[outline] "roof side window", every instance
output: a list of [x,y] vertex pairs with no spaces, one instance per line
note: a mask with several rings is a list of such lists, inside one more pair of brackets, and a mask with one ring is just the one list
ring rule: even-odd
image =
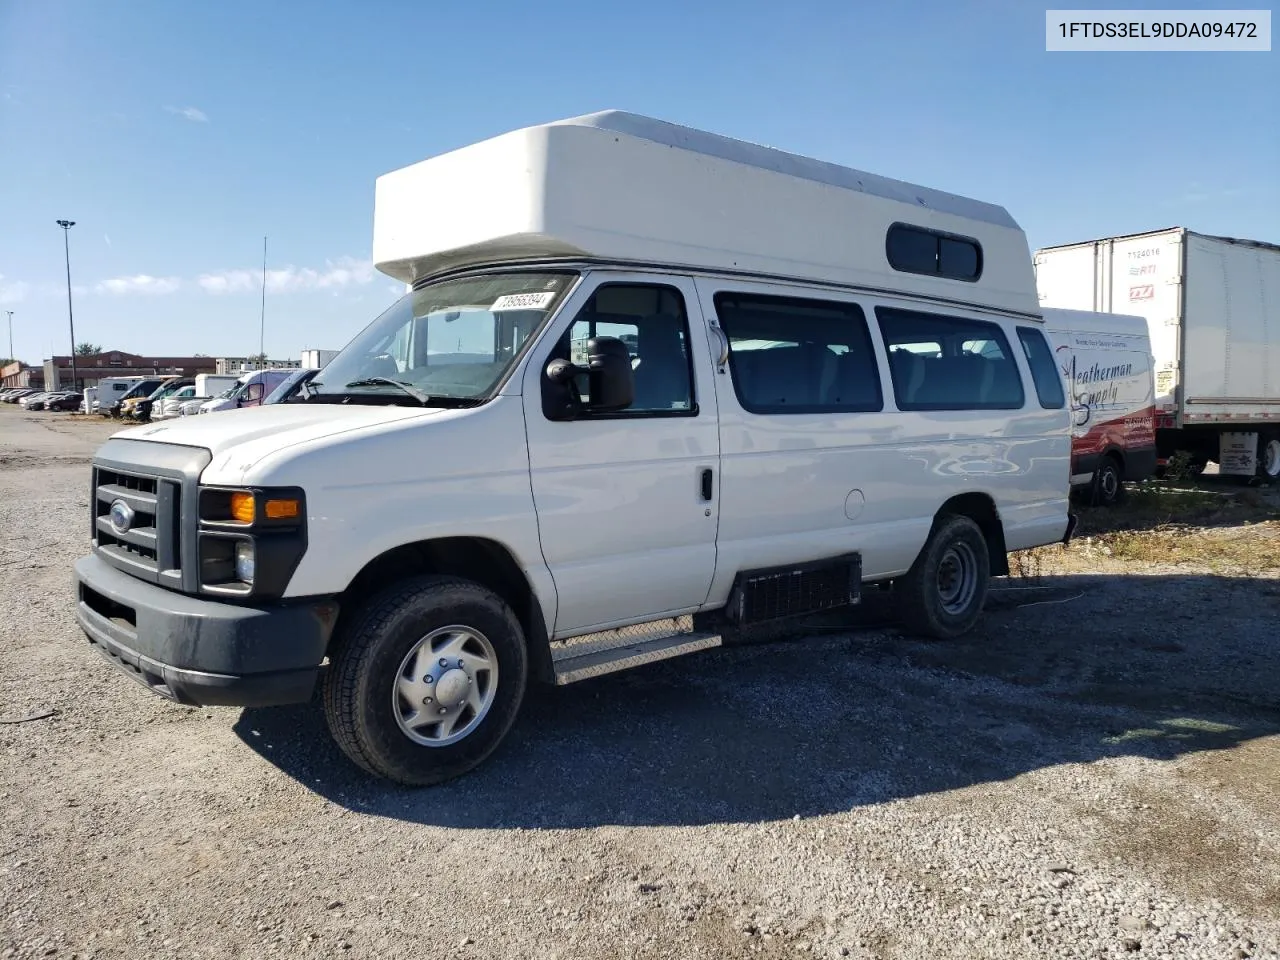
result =
[[889,228],[886,238],[886,255],[891,267],[898,271],[974,282],[980,277],[982,270],[982,253],[980,244],[975,240],[901,223],[895,223]]

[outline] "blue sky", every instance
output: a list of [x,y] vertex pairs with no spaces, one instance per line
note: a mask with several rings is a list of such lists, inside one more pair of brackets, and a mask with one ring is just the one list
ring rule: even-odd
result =
[[137,353],[238,355],[257,350],[263,235],[270,236],[265,344],[272,358],[344,345],[402,289],[370,267],[373,182],[383,172],[509,129],[611,107],[629,110],[1004,204],[1024,226],[1033,247],[1172,226],[1280,242],[1280,114],[1280,54],[1051,54],[1044,51],[1044,6],[1013,0],[978,3],[648,2],[643,4],[472,2],[175,2],[171,0],[0,0],[0,310],[14,310],[14,352],[29,362],[69,349],[61,217],[78,221],[71,235],[77,338]]

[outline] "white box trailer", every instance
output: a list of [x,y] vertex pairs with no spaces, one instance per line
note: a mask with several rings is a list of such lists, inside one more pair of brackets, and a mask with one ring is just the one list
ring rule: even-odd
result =
[[309,349],[301,350],[301,368],[308,369],[321,369],[340,352],[330,349]]
[[1182,227],[1050,247],[1035,251],[1036,280],[1041,307],[1141,314],[1148,322],[1155,364],[1157,445],[1161,466],[1178,451],[1186,452],[1197,470],[1210,460],[1218,463],[1221,473],[1280,481],[1280,245],[1201,234]]
[[198,374],[195,378],[195,398],[213,399],[220,396],[238,384],[240,378],[236,375],[204,374]]

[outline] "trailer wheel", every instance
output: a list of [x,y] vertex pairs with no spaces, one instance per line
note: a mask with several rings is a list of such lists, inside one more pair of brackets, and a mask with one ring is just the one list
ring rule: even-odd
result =
[[966,516],[953,515],[939,518],[928,540],[908,573],[896,583],[894,589],[898,615],[910,633],[937,639],[953,639],[971,630],[979,619],[985,602],[990,576],[990,559],[987,543],[978,524]]
[[1124,497],[1121,464],[1115,456],[1109,455],[1103,458],[1095,473],[1092,489],[1092,501],[1095,506],[1110,507],[1117,505]]
[[1256,474],[1264,483],[1275,483],[1280,481],[1280,434],[1274,433],[1264,433],[1259,435]]
[[392,586],[367,601],[341,629],[322,696],[330,732],[344,753],[367,772],[408,786],[428,786],[455,778],[480,765],[498,746],[511,728],[523,698],[529,668],[522,629],[510,608],[497,594],[471,581],[427,575]]

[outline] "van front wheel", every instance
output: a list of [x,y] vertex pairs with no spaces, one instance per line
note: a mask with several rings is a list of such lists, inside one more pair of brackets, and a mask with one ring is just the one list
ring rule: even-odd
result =
[[367,772],[408,786],[428,786],[458,777],[485,761],[509,731],[522,702],[528,671],[524,635],[510,607],[495,593],[475,583],[454,578],[421,577],[396,585],[368,600],[341,629],[322,695],[330,732],[344,753]]
[[911,569],[895,586],[898,615],[910,633],[937,639],[953,639],[971,630],[980,617],[986,598],[990,574],[990,562],[987,543],[978,525],[967,516],[951,516],[940,519]]

